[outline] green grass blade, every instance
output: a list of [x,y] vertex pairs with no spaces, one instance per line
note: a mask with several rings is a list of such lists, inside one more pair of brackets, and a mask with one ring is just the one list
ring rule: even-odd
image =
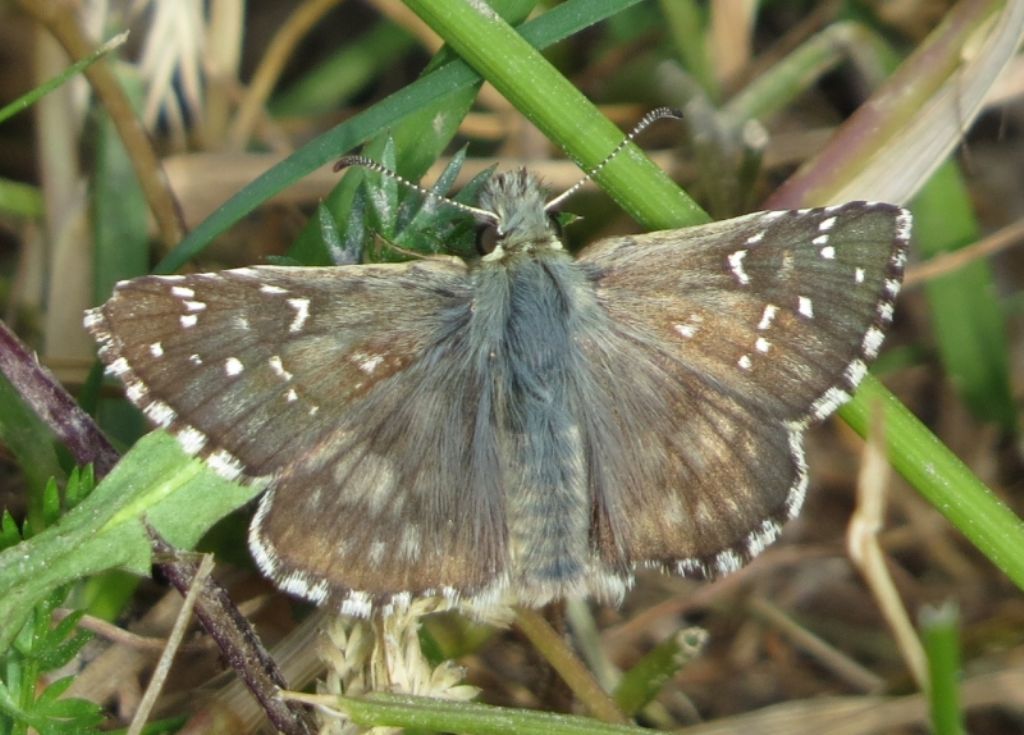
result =
[[[974,414],[983,420],[997,423],[1005,432],[1012,432],[1016,426],[1017,412],[1010,385],[1010,372],[1006,330],[991,267],[986,260],[976,260],[953,272],[930,281],[926,285],[933,331],[945,371],[958,393],[966,402]],[[946,162],[913,201],[915,240],[925,258],[956,250],[979,239],[980,232],[964,182],[954,162]]]
[[515,709],[468,702],[457,702],[423,697],[383,694],[376,694],[358,698],[339,697],[337,704],[356,724],[364,726],[389,726],[441,732],[457,732],[472,735],[505,735],[511,733],[554,735],[638,735],[652,731],[637,727],[611,724],[588,718],[521,709]]
[[0,109],[0,123],[32,105],[41,98],[83,71],[102,57],[120,46],[127,40],[128,32],[126,31],[115,36],[103,44],[90,55],[69,66],[58,75],[32,90]]
[[927,655],[930,687],[928,694],[930,708],[932,731],[935,735],[963,735],[966,731],[964,724],[959,690],[960,668],[959,638],[957,629],[960,618],[957,606],[950,601],[937,607],[925,607],[921,612],[919,618],[923,644]]
[[[407,0],[406,4],[543,132],[563,149],[587,171],[596,166],[622,141],[623,134],[534,48],[513,28],[475,4],[461,0]],[[651,229],[673,228],[707,221],[707,216],[662,170],[657,167],[634,145],[630,145],[593,177],[630,215]],[[622,10],[632,3],[623,0],[617,9]],[[580,7],[581,14],[591,9]]]

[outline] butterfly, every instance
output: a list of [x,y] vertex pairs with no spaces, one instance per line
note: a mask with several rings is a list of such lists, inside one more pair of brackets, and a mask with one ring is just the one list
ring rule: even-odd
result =
[[899,292],[911,228],[910,213],[891,204],[856,202],[824,208],[756,213],[702,226],[600,240],[573,256],[564,246],[540,182],[524,169],[493,175],[472,211],[482,227],[478,259],[445,258],[319,268],[260,266],[193,275],[147,276],[119,283],[109,301],[87,313],[85,325],[99,343],[99,356],[152,423],[174,432],[184,449],[229,478],[268,478],[248,542],[259,568],[285,591],[354,616],[392,610],[424,595],[481,605],[507,600],[533,606],[576,595],[617,603],[642,567],[707,578],[735,570],[770,544],[803,504],[808,481],[803,445],[805,430],[846,402],[879,350]]

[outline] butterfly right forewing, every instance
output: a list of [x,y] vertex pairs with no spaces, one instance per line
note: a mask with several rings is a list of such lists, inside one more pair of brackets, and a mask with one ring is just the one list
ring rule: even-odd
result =
[[[715,574],[736,569],[778,535],[781,524],[800,510],[807,482],[802,432],[847,400],[879,348],[900,285],[910,227],[909,213],[887,204],[852,203],[823,209],[759,213],[702,227],[608,240],[582,251],[579,262],[589,271],[608,322],[604,338],[592,340],[583,364],[596,367],[589,379],[620,401],[613,418],[594,423],[616,427],[617,437],[591,432],[600,445],[591,450],[604,467],[590,475],[599,486],[594,490],[599,517],[619,518],[618,538],[632,564],[657,564],[682,573]],[[596,407],[584,405],[584,414],[593,414]]]

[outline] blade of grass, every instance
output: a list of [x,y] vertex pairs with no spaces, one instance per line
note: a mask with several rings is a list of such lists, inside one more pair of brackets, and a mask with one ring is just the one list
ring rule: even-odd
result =
[[403,727],[422,731],[457,732],[475,735],[506,735],[510,733],[536,733],[546,735],[640,735],[652,731],[639,727],[606,723],[589,718],[466,702],[459,702],[409,695],[375,694],[364,697],[340,697],[289,692],[287,698],[321,706],[340,709],[355,723],[364,727],[377,726]]
[[765,207],[782,209],[862,199],[906,202],[944,161],[979,111],[986,94],[1019,45],[1024,24],[1024,3],[992,0],[961,0],[887,81],[846,122],[823,150],[768,198]]
[[[950,274],[928,281],[925,287],[930,309],[933,331],[946,373],[960,395],[979,418],[998,423],[1005,432],[1013,432],[1018,416],[1009,381],[1009,361],[1003,317],[997,297],[999,292],[988,261],[979,259]],[[936,173],[913,202],[915,240],[925,258],[956,250],[976,241],[980,235],[969,194],[956,165],[948,161]]]
[[957,628],[960,618],[956,603],[948,602],[937,607],[928,606],[922,609],[919,620],[928,661],[930,686],[928,694],[932,732],[936,735],[962,735],[965,731],[959,688],[960,660]]
[[[561,147],[585,170],[592,170],[621,142],[623,134],[537,51],[514,29],[481,5],[462,0],[406,0],[406,4],[547,136]],[[634,145],[629,145],[594,176],[602,186],[630,215],[653,230],[701,223],[709,219],[703,211]]]
[[124,44],[128,36],[128,30],[114,36],[87,56],[69,66],[60,74],[31,90],[17,99],[0,109],[0,123],[32,105],[42,97],[76,76],[104,56]]

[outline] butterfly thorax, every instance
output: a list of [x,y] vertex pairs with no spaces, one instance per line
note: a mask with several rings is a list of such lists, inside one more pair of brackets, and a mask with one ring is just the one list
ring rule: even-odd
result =
[[487,224],[495,229],[496,242],[494,249],[482,256],[485,261],[497,261],[518,253],[526,253],[541,250],[562,250],[562,245],[550,213],[545,208],[546,193],[539,180],[524,169],[495,174],[480,193],[479,208],[493,214],[494,220]]

